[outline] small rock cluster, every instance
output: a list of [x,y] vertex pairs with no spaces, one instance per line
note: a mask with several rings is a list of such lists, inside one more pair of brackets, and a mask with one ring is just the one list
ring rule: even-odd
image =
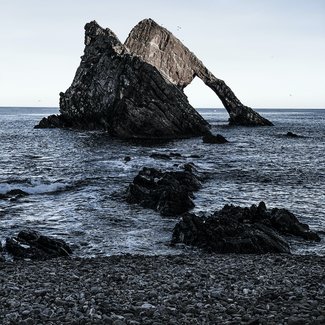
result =
[[[26,229],[19,232],[16,237],[7,238],[4,250],[11,255],[16,259],[21,259],[44,260],[59,257],[69,256],[72,254],[72,250],[66,242],[61,239],[53,238],[45,236],[38,232],[30,229]],[[0,253],[2,249],[0,244]]]
[[171,171],[163,172],[154,168],[150,168],[144,167],[138,174],[128,188],[127,193],[127,201],[130,203],[137,203],[146,208],[154,209],[164,216],[176,216],[188,211],[195,206],[192,200],[194,191],[198,191],[202,185],[199,177],[195,172],[195,168],[190,164],[184,165],[184,171]]
[[320,237],[314,232],[310,231],[308,225],[299,222],[295,215],[285,209],[274,209],[268,210],[264,202],[262,202],[257,206],[253,205],[249,208],[244,208],[231,205],[227,205],[221,210],[208,217],[201,217],[189,213],[182,216],[182,220],[177,223],[173,231],[172,244],[183,243],[200,247],[212,252],[221,253],[290,253],[289,245],[286,240],[282,235],[295,235],[307,240],[320,241]]

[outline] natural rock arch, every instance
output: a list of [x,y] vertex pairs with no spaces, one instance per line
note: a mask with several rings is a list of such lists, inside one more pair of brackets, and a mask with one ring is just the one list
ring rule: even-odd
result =
[[193,53],[178,39],[169,31],[161,26],[151,19],[144,19],[133,28],[125,42],[125,46],[133,53],[139,56],[145,61],[156,67],[168,80],[182,89],[189,85],[196,76],[200,78],[207,86],[211,88],[220,99],[229,115],[229,123],[235,125],[248,125],[252,126],[259,125],[273,125],[272,123],[247,106],[243,105],[224,81],[215,77]]
[[104,129],[114,136],[122,138],[162,138],[167,139],[206,135],[210,133],[209,125],[189,103],[183,89],[197,76],[217,94],[230,115],[230,124],[257,126],[255,125],[272,125],[272,123],[261,116],[250,108],[241,103],[224,81],[216,78],[212,74],[195,55],[168,31],[150,19],[145,19],[132,29],[125,43],[121,43],[115,34],[108,28],[104,29],[95,21],[85,24],[85,50],[71,86],[65,92],[60,93],[60,116],[50,116],[41,120],[36,128],[61,127],[67,127],[91,129]]
[[223,107],[221,100],[216,96],[214,91],[210,88],[206,86],[200,78],[196,76],[191,83],[186,86],[183,90],[184,93],[187,97],[191,105],[196,108],[212,108],[214,109]]

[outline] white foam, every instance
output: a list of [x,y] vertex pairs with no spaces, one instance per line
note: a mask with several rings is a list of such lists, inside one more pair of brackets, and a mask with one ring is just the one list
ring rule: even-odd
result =
[[30,184],[15,184],[1,183],[0,186],[0,194],[5,194],[12,190],[21,190],[29,194],[38,194],[51,193],[63,190],[69,186],[68,184],[60,182],[57,182],[49,184],[37,182],[36,183],[35,181]]

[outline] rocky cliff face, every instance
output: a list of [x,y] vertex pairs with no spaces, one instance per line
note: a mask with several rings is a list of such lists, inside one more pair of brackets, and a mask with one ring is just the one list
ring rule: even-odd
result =
[[179,88],[165,79],[157,69],[140,58],[130,53],[111,30],[102,28],[94,21],[85,25],[85,47],[84,54],[71,86],[65,93],[60,93],[60,116],[55,118],[51,117],[41,121],[38,127],[55,126],[66,126],[91,129],[105,129],[113,135],[123,138],[173,138],[195,136],[209,133],[209,125],[188,102],[187,98]]
[[197,76],[209,87],[213,90],[220,99],[230,116],[229,120],[230,124],[238,125],[257,126],[272,125],[272,123],[247,106],[243,105],[224,81],[217,78],[205,67],[201,61],[170,32],[150,19],[145,19],[132,29],[125,43],[125,45],[129,50],[157,68],[169,81],[176,85],[181,89],[185,88]]

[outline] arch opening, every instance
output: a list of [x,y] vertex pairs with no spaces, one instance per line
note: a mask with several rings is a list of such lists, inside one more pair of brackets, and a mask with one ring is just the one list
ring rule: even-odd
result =
[[195,76],[190,84],[184,88],[184,92],[188,99],[190,104],[195,108],[215,108],[213,109],[220,108],[224,108],[223,104],[216,94],[206,85],[204,83],[199,77]]

